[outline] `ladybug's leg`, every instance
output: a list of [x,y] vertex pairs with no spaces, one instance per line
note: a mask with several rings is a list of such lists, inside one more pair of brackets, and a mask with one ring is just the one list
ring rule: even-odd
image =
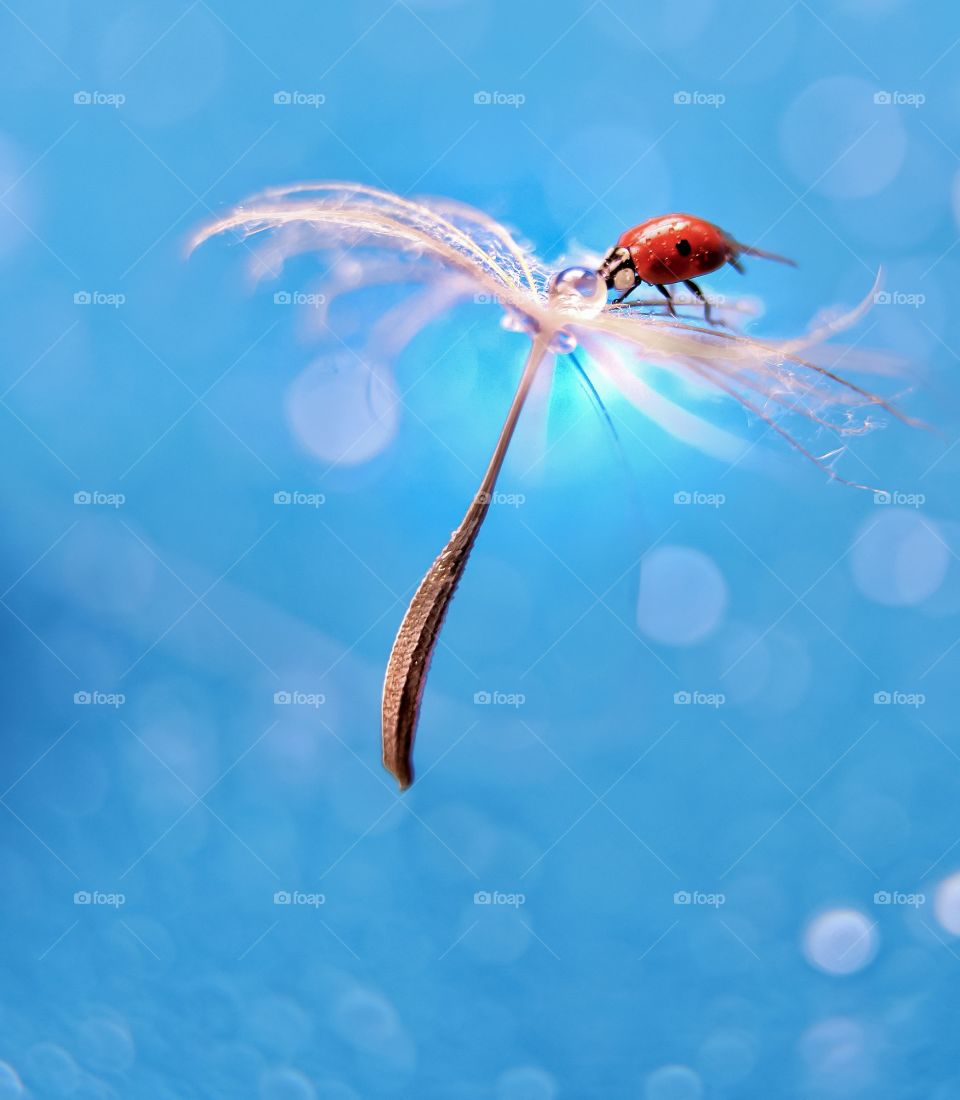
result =
[[657,290],[667,299],[669,312],[671,316],[676,317],[676,313],[671,295],[665,286],[661,284],[655,284]]
[[633,286],[629,288],[618,298],[614,301],[613,305],[621,305],[633,292],[641,287],[641,281],[638,279]]
[[704,305],[704,319],[707,324],[712,324],[711,311],[711,307],[709,302],[697,284],[692,280],[686,280],[684,284],[699,300]]

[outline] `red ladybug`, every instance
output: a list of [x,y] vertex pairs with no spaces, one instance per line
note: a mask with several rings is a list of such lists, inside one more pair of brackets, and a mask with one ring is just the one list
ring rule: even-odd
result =
[[693,279],[710,273],[728,263],[742,274],[739,258],[743,253],[794,265],[794,261],[779,255],[741,244],[714,224],[687,214],[673,213],[650,219],[624,232],[605,258],[597,272],[609,289],[622,292],[617,302],[621,302],[643,282],[653,286],[668,300],[670,313],[674,314],[673,302],[665,284],[681,282],[704,304],[706,321],[710,323],[710,305]]

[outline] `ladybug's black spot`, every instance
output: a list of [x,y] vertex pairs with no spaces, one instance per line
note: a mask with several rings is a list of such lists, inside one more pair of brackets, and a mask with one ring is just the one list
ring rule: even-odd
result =
[[688,256],[692,250],[689,241],[685,239],[681,239],[676,242],[676,248],[679,254],[683,256]]

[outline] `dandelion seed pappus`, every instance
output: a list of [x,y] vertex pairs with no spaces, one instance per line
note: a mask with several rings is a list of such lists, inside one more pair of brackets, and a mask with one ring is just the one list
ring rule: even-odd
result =
[[[620,447],[615,424],[600,389],[678,439],[732,465],[745,461],[756,446],[711,423],[691,406],[718,394],[737,402],[775,438],[789,445],[833,481],[864,488],[835,471],[845,437],[871,431],[878,411],[917,427],[920,423],[846,374],[868,366],[871,355],[824,345],[862,318],[880,292],[878,279],[858,307],[822,318],[794,339],[761,339],[736,329],[737,317],[751,312],[749,304],[714,300],[723,328],[712,325],[711,305],[693,280],[729,264],[739,271],[742,254],[793,264],[784,257],[742,244],[714,224],[686,214],[666,214],[628,228],[601,262],[549,266],[485,212],[444,197],[415,201],[365,184],[321,181],[269,189],[203,227],[193,238],[193,246],[224,232],[238,232],[245,240],[271,233],[271,240],[256,270],[282,268],[284,259],[311,249],[342,253],[363,246],[349,264],[333,265],[322,290],[325,309],[340,295],[402,283],[413,287],[408,298],[372,317],[364,361],[377,364],[376,379],[389,381],[387,366],[418,332],[461,302],[497,307],[504,329],[527,338],[526,358],[499,433],[491,430],[492,448],[485,472],[461,520],[417,587],[397,632],[385,669],[381,710],[382,761],[403,790],[414,781],[413,746],[428,672],[444,621],[492,501],[497,500],[497,482],[523,407],[539,399],[534,380],[550,376],[556,361],[568,364]],[[677,317],[668,285],[682,281],[704,308],[705,325]],[[824,455],[812,450],[799,433],[804,422],[828,433],[838,444]],[[641,310],[663,304],[660,299],[624,301],[643,282],[664,296],[671,316]],[[656,384],[659,375],[685,384],[682,398]]]

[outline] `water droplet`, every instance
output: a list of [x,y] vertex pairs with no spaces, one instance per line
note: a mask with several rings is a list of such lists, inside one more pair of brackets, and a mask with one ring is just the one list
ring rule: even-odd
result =
[[534,319],[514,309],[507,309],[500,320],[501,327],[508,331],[523,333],[533,336],[538,330],[538,325]]
[[607,289],[605,283],[593,270],[583,267],[571,267],[554,274],[548,285],[548,299],[552,310],[584,317],[594,317],[603,309],[607,301]]
[[554,353],[561,354],[569,353],[576,349],[577,345],[577,341],[573,334],[565,330],[560,330],[554,336],[549,346],[549,351]]

